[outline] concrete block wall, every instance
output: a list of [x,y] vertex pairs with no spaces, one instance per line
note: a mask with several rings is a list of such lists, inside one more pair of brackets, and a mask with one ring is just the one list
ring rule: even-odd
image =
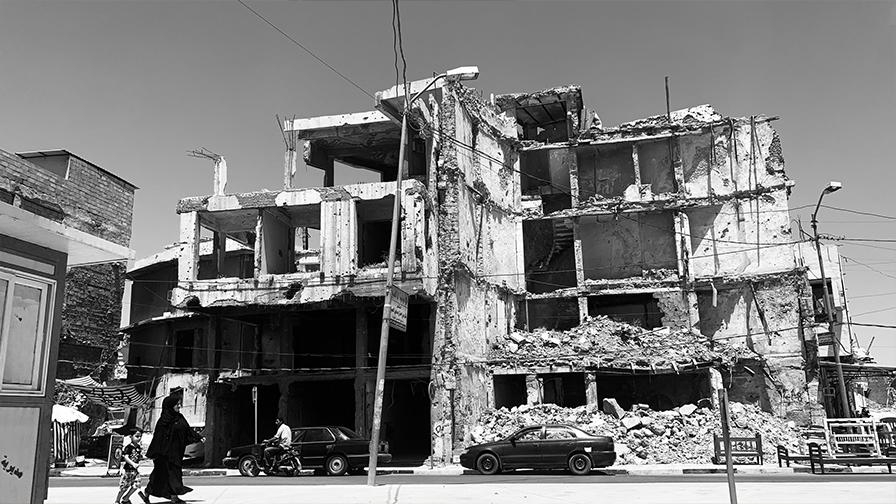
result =
[[19,156],[0,150],[0,189],[31,199],[36,199],[46,203],[62,212],[61,221],[70,226],[120,245],[128,245],[130,240],[135,186],[73,155],[69,156],[68,177],[63,177]]

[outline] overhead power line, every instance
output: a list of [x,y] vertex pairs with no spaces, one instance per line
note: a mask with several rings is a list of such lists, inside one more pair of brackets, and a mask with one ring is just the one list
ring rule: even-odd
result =
[[256,16],[289,40],[294,44],[302,49],[307,53],[347,82],[372,99],[375,99],[374,95],[369,92],[353,80],[335,68],[322,58],[309,49],[304,45],[278,27],[264,16],[250,6],[242,0],[236,0],[242,5]]
[[883,215],[881,214],[870,212],[850,209],[825,205],[820,205],[824,208],[855,214],[868,216],[872,216],[884,219],[891,220],[896,220],[896,216]]
[[849,262],[853,262],[883,276],[896,280],[896,276],[887,273],[855,259],[851,257],[847,256],[841,254],[841,256]]

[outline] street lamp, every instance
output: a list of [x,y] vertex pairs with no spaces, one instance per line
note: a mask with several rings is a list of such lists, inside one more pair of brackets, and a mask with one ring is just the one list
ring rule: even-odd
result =
[[407,98],[407,83],[404,87],[405,104],[402,112],[401,135],[395,192],[394,197],[386,283],[378,360],[374,407],[369,448],[368,478],[367,483],[372,486],[375,482],[381,425],[386,363],[392,302],[394,264],[396,252],[401,195],[401,188],[407,138],[407,115],[411,105],[440,79],[452,82],[477,79],[479,74],[479,67],[467,66],[449,70],[432,78],[428,84],[411,98]]
[[847,418],[852,416],[850,411],[841,361],[839,351],[839,339],[835,339],[834,326],[834,322],[830,298],[818,234],[817,223],[817,215],[820,208],[823,197],[827,194],[835,192],[842,188],[842,183],[837,181],[830,181],[822,192],[811,218],[811,223],[813,230],[818,260],[821,279],[823,288],[824,304],[828,326],[828,330],[831,335],[838,380],[839,393],[841,400],[842,415]]

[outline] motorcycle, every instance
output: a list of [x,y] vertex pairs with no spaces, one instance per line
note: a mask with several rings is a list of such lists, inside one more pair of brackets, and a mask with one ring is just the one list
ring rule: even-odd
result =
[[[259,458],[253,455],[247,455],[240,460],[238,465],[239,471],[243,476],[254,477],[258,476],[262,470],[266,475],[273,476],[277,475],[290,476],[297,476],[301,470],[301,464],[299,454],[293,447],[289,447],[273,457],[272,461],[268,462],[262,454]],[[263,446],[268,447],[277,446],[277,441],[266,441]]]

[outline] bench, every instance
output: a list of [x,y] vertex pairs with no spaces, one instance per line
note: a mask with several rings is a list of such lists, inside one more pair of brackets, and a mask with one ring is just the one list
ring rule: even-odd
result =
[[[745,463],[763,465],[763,455],[761,435],[757,434],[753,437],[730,437],[732,463],[744,464],[744,462],[736,462],[737,459],[748,459],[752,461]],[[718,464],[725,464],[727,460],[727,455],[725,452],[724,439],[717,434],[714,434],[714,452],[713,463]]]
[[789,467],[791,462],[808,462],[810,459],[809,455],[804,455],[800,454],[792,455],[790,454],[788,449],[782,445],[777,445],[777,458],[779,467],[783,467],[782,463],[786,463],[786,466]]
[[838,465],[887,465],[888,471],[892,475],[892,464],[896,464],[896,452],[892,448],[888,448],[883,456],[864,456],[860,455],[852,456],[847,456],[841,455],[837,457],[828,457],[823,455],[821,448],[818,444],[809,444],[809,460],[812,473],[816,475],[816,464],[820,468],[821,474],[825,473],[824,466],[833,464]]

